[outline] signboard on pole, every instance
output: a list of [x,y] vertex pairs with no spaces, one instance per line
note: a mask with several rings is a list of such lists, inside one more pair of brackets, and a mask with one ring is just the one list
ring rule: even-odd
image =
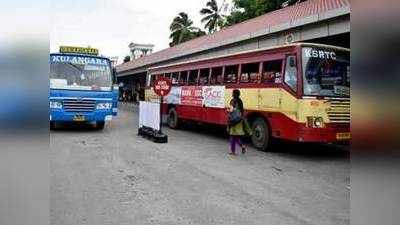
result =
[[159,77],[161,78],[156,79],[154,83],[153,88],[154,92],[159,96],[160,96],[159,118],[159,133],[162,134],[162,113],[163,97],[168,95],[170,93],[172,86],[171,80],[167,78],[163,77]]
[[154,91],[157,95],[162,97],[166,96],[170,93],[172,85],[172,84],[169,78],[161,77],[156,80],[155,81],[153,87]]

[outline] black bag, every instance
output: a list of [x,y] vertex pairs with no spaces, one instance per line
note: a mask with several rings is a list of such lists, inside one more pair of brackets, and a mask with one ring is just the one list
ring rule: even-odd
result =
[[232,126],[239,124],[242,120],[242,116],[240,111],[238,109],[234,109],[233,111],[229,113],[229,125]]

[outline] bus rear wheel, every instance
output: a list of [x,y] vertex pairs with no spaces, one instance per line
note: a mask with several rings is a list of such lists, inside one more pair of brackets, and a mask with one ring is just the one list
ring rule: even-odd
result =
[[258,149],[262,151],[266,151],[270,146],[271,138],[269,129],[268,125],[265,121],[265,120],[261,118],[256,118],[252,124],[252,129],[253,133],[251,138],[252,140],[253,145]]
[[96,121],[96,130],[103,130],[105,126],[105,121]]
[[179,124],[178,113],[177,113],[175,108],[171,108],[168,113],[168,117],[167,122],[169,127],[173,129],[174,129],[178,128]]

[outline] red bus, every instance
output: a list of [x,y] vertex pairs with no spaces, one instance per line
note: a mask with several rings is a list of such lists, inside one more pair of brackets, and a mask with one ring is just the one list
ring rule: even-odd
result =
[[231,98],[231,94],[234,89],[239,89],[244,105],[245,115],[253,130],[252,142],[257,149],[266,150],[273,139],[283,139],[301,142],[317,142],[326,143],[350,141],[350,49],[326,45],[305,43],[297,43],[270,48],[260,49],[193,61],[150,68],[147,77],[146,101],[160,101],[152,89],[152,82],[159,76],[167,77],[172,80],[173,86],[171,93],[166,97],[163,110],[168,116],[168,126],[175,129],[184,121],[193,121],[221,125],[227,125],[227,117],[226,108]]

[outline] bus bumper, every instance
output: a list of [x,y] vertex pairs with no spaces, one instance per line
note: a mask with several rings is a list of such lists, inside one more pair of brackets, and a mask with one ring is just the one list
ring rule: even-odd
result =
[[344,142],[342,143],[350,142],[351,138],[350,131],[350,125],[348,124],[341,125],[339,124],[330,124],[323,128],[313,128],[307,127],[304,125],[300,125],[298,131],[298,140],[296,141],[303,142],[314,142],[327,143],[331,143]]
[[281,114],[272,114],[269,118],[269,120],[271,127],[272,136],[276,138],[299,142],[331,143],[349,143],[351,139],[350,132],[350,123],[326,123],[324,128],[317,128],[309,127],[304,123],[300,123],[296,122]]
[[89,122],[104,121],[108,121],[112,120],[112,115],[113,113],[110,109],[109,111],[97,110],[93,112],[84,112],[80,113],[76,112],[65,112],[61,110],[50,110],[50,121],[57,122],[71,122],[75,121],[80,122]]

